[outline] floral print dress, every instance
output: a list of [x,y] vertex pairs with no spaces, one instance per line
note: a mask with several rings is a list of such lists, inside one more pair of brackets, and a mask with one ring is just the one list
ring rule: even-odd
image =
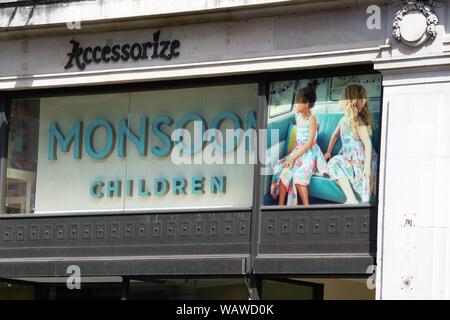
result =
[[354,191],[360,199],[361,203],[370,203],[370,197],[375,181],[377,166],[377,155],[372,147],[371,168],[371,176],[369,177],[365,176],[364,171],[365,152],[364,145],[359,136],[353,133],[348,119],[345,116],[340,122],[340,134],[342,145],[341,151],[328,162],[328,173],[331,179],[335,180],[342,179],[348,179]]
[[[309,185],[310,179],[314,172],[318,171],[322,175],[326,169],[326,162],[322,152],[317,143],[317,132],[316,132],[312,147],[306,151],[303,155],[297,158],[292,167],[288,168],[283,167],[287,157],[277,161],[273,169],[273,175],[271,189],[271,194],[276,197],[278,197],[280,184],[283,184],[286,188],[288,192],[287,197],[287,205],[296,205],[298,204],[296,184],[307,186]],[[296,152],[294,151],[301,148],[308,142],[309,134],[310,123],[312,115],[302,122],[302,114],[296,114],[296,144],[291,153]]]

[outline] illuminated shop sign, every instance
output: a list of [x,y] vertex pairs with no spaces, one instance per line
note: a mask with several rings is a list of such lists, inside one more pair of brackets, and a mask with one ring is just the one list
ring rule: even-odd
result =
[[[148,150],[149,117],[141,117],[138,135],[131,129],[126,118],[120,119],[117,130],[111,122],[105,119],[97,119],[88,124],[84,132],[85,125],[84,121],[76,121],[70,130],[63,133],[57,121],[50,122],[49,133],[49,139],[48,160],[57,160],[57,147],[60,146],[62,152],[68,152],[73,144],[73,156],[78,159],[82,159],[82,147],[84,146],[86,152],[89,157],[96,160],[107,158],[114,150],[117,144],[117,155],[122,158],[126,157],[127,140],[133,143],[140,156],[147,156]],[[229,152],[237,147],[236,141],[227,145],[221,145],[216,136],[220,130],[222,122],[229,120],[233,125],[232,131],[238,140],[243,128],[240,116],[232,112],[221,112],[212,119],[211,129],[207,131],[207,124],[201,115],[195,114],[185,114],[176,124],[176,132],[167,135],[161,128],[162,125],[171,127],[174,122],[170,116],[162,115],[155,118],[151,125],[151,132],[162,143],[161,147],[154,146],[150,149],[152,154],[157,157],[169,156],[174,141],[185,153],[194,154],[204,147],[203,142],[211,142],[215,149],[221,152]],[[191,146],[186,147],[183,141],[184,135],[181,133],[190,122],[194,123],[195,128],[199,129],[199,134],[194,137],[198,141]],[[94,145],[95,134],[102,127],[106,135],[103,147],[98,151]],[[245,131],[256,128],[256,116],[254,112],[247,112]]]
[[242,153],[249,160],[256,152],[256,147],[251,138],[247,138],[247,131],[256,132],[256,110],[259,103],[256,84],[233,85],[88,95],[41,98],[36,114],[39,118],[38,129],[36,172],[35,178],[36,184],[35,191],[31,189],[29,203],[36,213],[95,211],[123,211],[182,208],[251,208],[253,198],[254,164],[247,161],[238,162],[237,153]]
[[72,50],[66,55],[70,58],[64,68],[67,70],[73,67],[75,63],[80,70],[84,70],[86,66],[92,63],[106,63],[122,61],[126,62],[131,59],[135,61],[160,58],[166,60],[170,60],[175,57],[179,56],[179,49],[181,44],[179,40],[165,40],[160,38],[160,31],[156,31],[153,35],[152,41],[129,44],[130,43],[90,47],[90,46],[83,48],[80,43],[74,40],[69,41],[72,45]]
[[[243,122],[240,116],[233,112],[221,112],[213,117],[209,128],[203,117],[197,114],[187,114],[181,117],[176,123],[175,129],[169,135],[162,130],[161,126],[171,127],[174,121],[170,116],[160,115],[153,120],[151,125],[148,117],[140,117],[139,133],[135,133],[130,127],[126,118],[119,119],[117,130],[111,122],[105,119],[96,119],[87,125],[82,121],[76,121],[72,128],[64,132],[56,121],[49,123],[48,160],[56,161],[58,157],[58,151],[66,153],[72,152],[74,159],[82,159],[83,151],[93,160],[101,160],[107,158],[117,149],[117,157],[126,159],[127,153],[127,142],[134,146],[139,156],[144,157],[148,155],[149,135],[149,125],[151,128],[151,132],[157,139],[156,145],[150,148],[150,153],[156,157],[167,157],[175,144],[182,153],[194,154],[202,150],[206,143],[210,143],[218,153],[226,153],[236,149],[240,140],[247,142],[239,144],[248,151],[251,147],[249,139],[245,140],[250,129],[256,130],[256,114],[251,111],[247,113],[245,131],[242,126]],[[226,192],[226,176],[195,176],[188,180],[183,177],[176,177],[172,179],[158,178],[151,182],[144,178],[123,180],[119,179],[96,179],[89,185],[89,192],[92,198],[115,197],[148,197],[152,195],[159,197],[165,195],[171,190],[173,195],[185,195],[189,192],[194,195],[208,193],[214,194]],[[229,121],[232,125],[230,138],[224,139],[221,135],[221,126],[224,121]],[[185,142],[187,136],[192,137],[186,128],[192,121],[194,125],[194,143]],[[104,133],[103,141],[97,144],[103,147],[96,148],[96,133],[102,129]],[[209,179],[209,188],[205,188],[205,179]]]

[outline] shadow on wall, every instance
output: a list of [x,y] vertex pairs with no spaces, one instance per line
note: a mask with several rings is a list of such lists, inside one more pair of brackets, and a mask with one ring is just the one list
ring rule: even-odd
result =
[[[27,21],[26,19],[25,26],[28,26],[35,13],[36,5],[35,1],[24,1],[25,2],[29,5],[33,4],[28,14]],[[8,20],[6,27],[10,27],[15,18],[17,14],[18,8],[19,6],[17,5],[12,12]],[[18,1],[13,3],[18,4],[22,2],[23,1],[21,1]],[[0,10],[3,7],[5,6],[0,6]]]

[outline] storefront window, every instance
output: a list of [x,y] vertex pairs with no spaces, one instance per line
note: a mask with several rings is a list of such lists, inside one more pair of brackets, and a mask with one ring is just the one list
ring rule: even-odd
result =
[[37,291],[36,286],[31,284],[11,282],[6,282],[0,281],[0,300],[34,300],[37,298],[36,291]]
[[263,279],[261,284],[262,300],[323,300],[323,295],[324,287],[322,284],[318,284],[310,282],[299,281],[286,279],[273,280]]
[[8,148],[7,190],[6,209],[6,213],[17,213],[34,212],[37,162],[38,146],[39,120],[39,99],[33,100],[16,100],[12,103],[11,110],[10,130]]
[[197,279],[149,279],[145,281],[139,281],[131,280],[128,300],[139,300],[143,299],[148,300],[156,299],[161,300],[173,300],[177,299],[188,300],[244,300],[248,299],[248,291],[243,278],[232,278],[222,279],[218,278],[208,279]]
[[[254,166],[260,153],[256,149],[256,141],[249,136],[249,132],[256,132],[256,110],[258,105],[257,84],[244,84],[191,88],[12,100],[8,156],[6,213],[94,212],[162,210],[210,208],[250,208],[252,204]],[[356,205],[374,205],[376,198],[380,130],[381,76],[367,75],[274,81],[270,83],[267,125],[267,145],[264,169],[264,206],[327,205],[343,204]]]
[[266,169],[264,184],[264,206],[286,206],[326,204],[373,205],[376,199],[380,128],[381,80],[380,75],[362,75],[360,76],[344,76],[315,79],[295,79],[288,81],[275,81],[270,84],[268,107]]
[[243,84],[194,88],[55,97],[27,100],[13,100],[11,106],[11,121],[9,141],[9,159],[7,179],[7,213],[96,212],[187,209],[208,208],[251,208],[252,204],[254,163],[248,159],[257,152],[246,132],[256,131],[256,110],[258,105],[257,84]]

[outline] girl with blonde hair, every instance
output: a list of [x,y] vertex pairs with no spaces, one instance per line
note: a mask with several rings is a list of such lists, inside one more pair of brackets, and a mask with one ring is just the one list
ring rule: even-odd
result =
[[[331,179],[335,180],[346,196],[346,204],[368,203],[375,184],[377,157],[372,145],[371,138],[372,129],[370,115],[368,109],[368,100],[366,90],[363,86],[357,84],[347,85],[344,91],[344,116],[339,123],[334,132],[331,138],[326,152],[324,155],[325,159],[331,159],[328,163],[328,173]],[[331,152],[339,138],[341,139],[342,147],[339,153],[335,156],[331,158]],[[359,198],[360,202],[356,199],[355,192]]]

